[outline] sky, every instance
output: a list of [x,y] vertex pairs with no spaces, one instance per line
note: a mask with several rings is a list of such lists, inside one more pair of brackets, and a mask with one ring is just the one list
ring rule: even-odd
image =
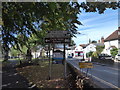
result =
[[99,14],[98,12],[87,12],[87,13],[83,11],[82,12],[80,15],[77,16],[79,17],[78,20],[84,25],[77,25],[78,29],[78,32],[82,33],[78,35],[75,36],[78,38],[73,38],[73,39],[75,42],[77,46],[81,44],[87,44],[89,40],[89,39],[98,41],[99,39],[100,41],[101,37],[107,38],[111,33],[118,29],[118,10],[107,9],[103,14]]

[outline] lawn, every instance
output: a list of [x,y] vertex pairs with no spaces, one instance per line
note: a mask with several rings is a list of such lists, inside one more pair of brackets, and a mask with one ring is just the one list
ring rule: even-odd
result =
[[64,80],[64,66],[61,64],[52,64],[52,71],[51,80],[48,80],[49,72],[49,61],[47,60],[41,61],[40,59],[39,64],[40,65],[36,65],[28,66],[20,68],[16,68],[16,69],[18,72],[20,74],[26,78],[29,82],[35,85],[39,88],[68,88],[68,84],[67,80]]

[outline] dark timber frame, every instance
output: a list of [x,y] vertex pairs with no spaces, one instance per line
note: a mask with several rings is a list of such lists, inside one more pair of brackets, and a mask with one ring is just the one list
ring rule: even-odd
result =
[[51,64],[50,51],[50,47],[52,43],[53,49],[54,52],[54,45],[60,43],[64,45],[64,49],[63,52],[64,52],[63,56],[64,60],[63,59],[64,69],[64,77],[66,80],[66,75],[67,77],[66,72],[67,72],[66,65],[66,57],[65,59],[66,55],[65,57],[66,44],[69,44],[71,42],[71,38],[69,32],[67,31],[49,31],[46,37],[45,38],[45,43],[49,45],[48,48],[49,46],[49,81],[51,78],[51,68],[52,64],[51,66],[52,62]]

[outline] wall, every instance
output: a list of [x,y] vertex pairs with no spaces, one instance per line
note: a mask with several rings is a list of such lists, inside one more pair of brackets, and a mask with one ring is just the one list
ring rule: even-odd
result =
[[96,46],[93,44],[91,44],[87,46],[84,50],[87,54],[88,52],[93,51],[93,52],[96,51]]
[[96,46],[93,44],[91,44],[87,46],[84,50],[84,57],[86,60],[86,55],[87,53],[92,51],[93,52],[97,51],[96,50]]

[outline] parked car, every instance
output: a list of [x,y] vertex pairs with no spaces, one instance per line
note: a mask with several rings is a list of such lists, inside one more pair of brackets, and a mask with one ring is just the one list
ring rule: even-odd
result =
[[68,58],[73,58],[73,56],[69,55]]
[[105,54],[100,54],[99,57],[99,59],[108,59],[112,60],[112,56]]
[[120,60],[120,54],[118,54],[115,56],[115,60]]
[[69,53],[67,56],[67,58],[73,58],[74,54],[73,53]]

